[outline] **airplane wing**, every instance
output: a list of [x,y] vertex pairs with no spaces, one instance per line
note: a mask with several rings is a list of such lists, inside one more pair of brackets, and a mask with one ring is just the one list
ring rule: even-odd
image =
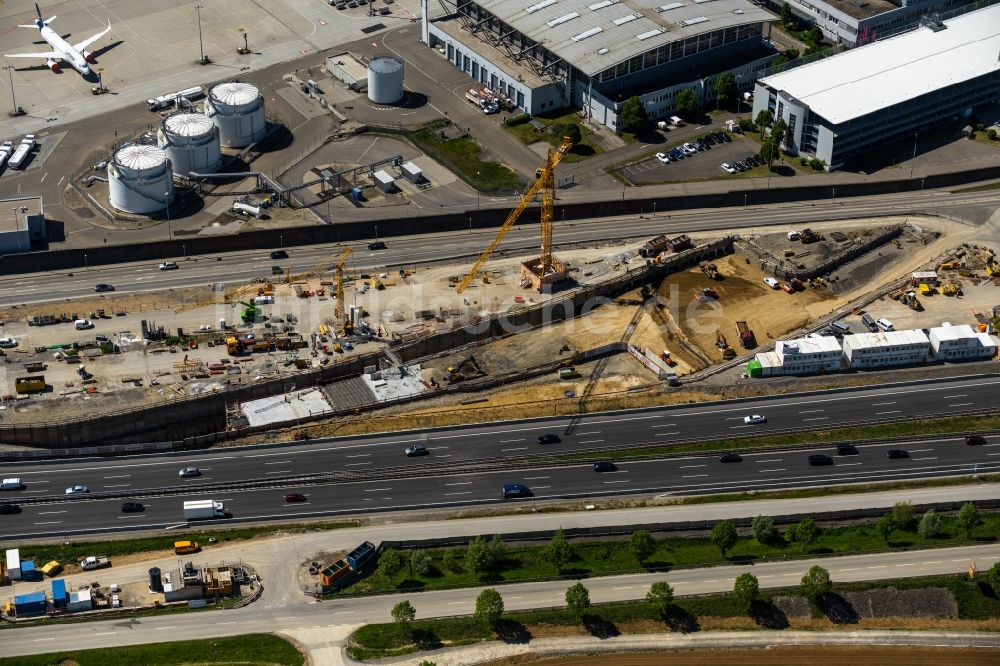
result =
[[47,59],[51,58],[54,59],[61,59],[62,55],[54,51],[39,53],[6,54],[4,54],[4,57],[13,58],[24,58]]
[[94,42],[106,35],[111,29],[110,20],[107,28],[101,32],[85,40],[73,45],[74,49],[81,52]]

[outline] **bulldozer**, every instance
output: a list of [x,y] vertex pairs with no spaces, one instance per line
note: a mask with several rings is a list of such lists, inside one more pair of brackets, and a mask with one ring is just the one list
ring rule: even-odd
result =
[[700,262],[699,267],[711,280],[721,280],[722,276],[718,269],[718,266],[714,263]]
[[723,359],[728,360],[736,357],[736,351],[729,345],[725,337],[722,333],[720,329],[717,328],[716,347],[720,349]]

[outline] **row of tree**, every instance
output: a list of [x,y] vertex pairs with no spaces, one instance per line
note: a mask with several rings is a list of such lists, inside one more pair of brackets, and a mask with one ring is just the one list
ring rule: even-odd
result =
[[[618,117],[618,128],[624,131],[635,131],[646,127],[649,123],[649,118],[638,96],[632,96],[623,104]],[[677,92],[674,102],[674,110],[681,118],[690,121],[700,118],[703,113],[701,100],[693,89],[686,88]],[[735,78],[731,72],[723,72],[714,80],[714,90],[716,98],[716,110],[720,107],[731,107],[738,101],[738,90]]]

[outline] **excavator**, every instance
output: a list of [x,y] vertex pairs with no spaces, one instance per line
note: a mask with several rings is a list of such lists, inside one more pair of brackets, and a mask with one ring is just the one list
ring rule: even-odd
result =
[[237,301],[233,305],[234,308],[237,304],[246,306],[241,314],[241,318],[244,323],[252,324],[252,323],[256,322],[257,318],[260,313],[260,309],[255,305],[251,303],[243,301]]
[[736,354],[734,349],[729,345],[725,337],[719,329],[717,329],[717,334],[716,345],[720,350],[724,360],[735,358]]

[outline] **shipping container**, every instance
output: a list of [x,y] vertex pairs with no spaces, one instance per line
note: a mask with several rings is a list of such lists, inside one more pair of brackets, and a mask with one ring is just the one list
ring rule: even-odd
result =
[[6,552],[6,563],[7,575],[11,581],[17,581],[21,580],[21,574],[19,554],[19,549],[8,549]]
[[376,551],[375,545],[366,541],[352,551],[347,555],[346,559],[351,568],[356,571],[362,568],[374,555]]
[[55,608],[65,608],[68,603],[68,595],[66,587],[66,581],[62,579],[51,581],[52,589],[52,601]]
[[324,586],[330,586],[333,582],[346,575],[351,571],[350,566],[346,560],[342,559],[335,562],[328,567],[322,570],[321,575],[321,581]]
[[44,592],[35,592],[27,594],[15,596],[14,601],[14,609],[16,617],[25,617],[45,614],[47,607],[47,600]]
[[26,581],[33,581],[41,578],[41,573],[36,570],[35,563],[32,559],[20,562],[21,580]]

